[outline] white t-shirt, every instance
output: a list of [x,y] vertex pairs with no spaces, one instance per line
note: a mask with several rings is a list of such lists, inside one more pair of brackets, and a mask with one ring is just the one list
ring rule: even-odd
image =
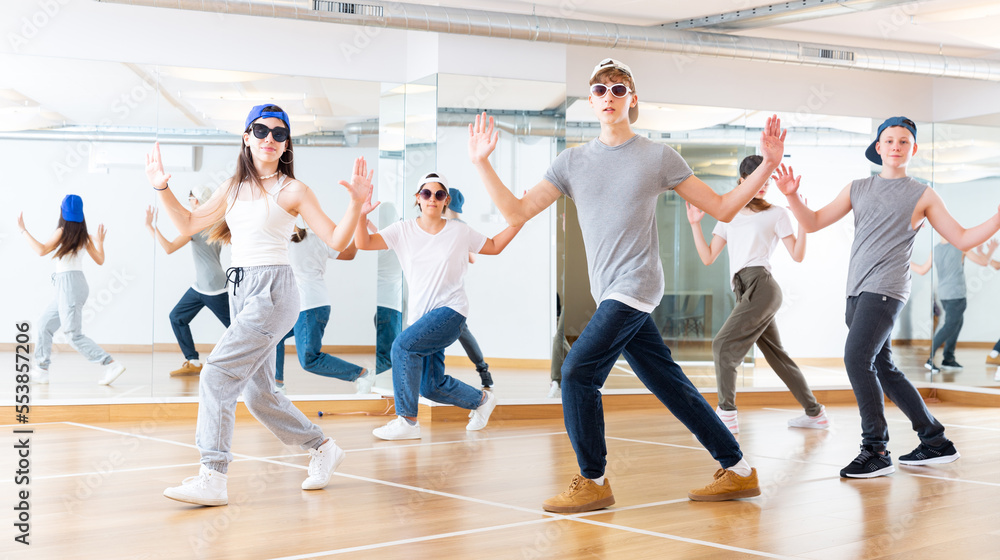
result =
[[301,242],[289,242],[288,253],[289,261],[295,277],[300,299],[300,311],[332,305],[324,278],[328,260],[337,258],[339,253],[331,248],[309,229],[306,236]]
[[414,219],[392,224],[380,232],[388,247],[396,253],[409,286],[408,311],[408,321],[411,325],[428,312],[441,307],[447,307],[464,316],[469,316],[469,303],[464,288],[464,276],[468,267],[468,253],[479,253],[488,238],[464,223],[448,220],[441,231],[433,235],[422,230]]
[[713,234],[727,241],[730,266],[731,281],[737,272],[745,268],[755,266],[763,267],[770,272],[770,257],[779,240],[793,234],[792,224],[785,209],[774,205],[766,210],[757,213],[744,207],[729,223],[719,222],[713,230]]

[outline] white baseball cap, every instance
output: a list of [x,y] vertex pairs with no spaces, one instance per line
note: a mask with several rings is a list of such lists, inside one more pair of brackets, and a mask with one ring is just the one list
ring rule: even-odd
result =
[[[626,74],[631,78],[634,90],[636,87],[636,81],[634,75],[629,67],[625,64],[612,58],[606,58],[596,65],[591,76],[591,80],[602,70],[609,68],[614,68]],[[629,117],[630,123],[634,123],[637,119],[638,115],[638,105],[629,108]]]
[[418,188],[426,184],[431,183],[440,183],[447,191],[449,188],[447,179],[444,175],[437,172],[430,172],[421,177],[418,184]]

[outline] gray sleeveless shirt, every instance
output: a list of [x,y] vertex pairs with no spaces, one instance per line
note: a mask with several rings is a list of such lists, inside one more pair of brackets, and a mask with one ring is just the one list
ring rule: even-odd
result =
[[936,244],[933,249],[934,257],[934,264],[938,278],[937,296],[942,300],[958,299],[965,298],[967,294],[964,270],[964,253],[950,244]]
[[852,181],[850,197],[854,214],[855,236],[852,246],[847,283],[847,296],[857,296],[862,292],[869,292],[887,296],[905,302],[910,294],[911,280],[909,265],[914,241],[917,231],[911,228],[912,214],[920,197],[928,187],[909,177],[898,179],[883,179],[877,175],[868,178]]

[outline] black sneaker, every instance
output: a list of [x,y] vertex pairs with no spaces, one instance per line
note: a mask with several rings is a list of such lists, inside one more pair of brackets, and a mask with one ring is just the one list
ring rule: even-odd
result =
[[922,443],[912,452],[899,457],[899,463],[906,465],[922,465],[940,463],[950,463],[961,457],[950,440],[945,445],[936,448],[928,446]]
[[490,373],[488,369],[488,363],[481,369],[477,368],[477,372],[478,372],[480,376],[483,389],[489,388],[493,385],[493,381]]
[[953,360],[946,360],[941,363],[941,368],[945,370],[957,370],[964,369],[962,365]]
[[934,364],[933,359],[928,359],[924,366],[927,369],[933,374],[939,373],[940,369]]
[[873,451],[870,446],[862,445],[860,454],[847,466],[840,471],[840,476],[846,478],[872,478],[887,475],[893,473],[895,469],[890,458],[890,453],[886,450],[884,455]]

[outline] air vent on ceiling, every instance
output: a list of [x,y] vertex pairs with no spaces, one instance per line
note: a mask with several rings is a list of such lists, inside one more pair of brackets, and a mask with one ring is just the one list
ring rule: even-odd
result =
[[833,60],[851,62],[855,62],[855,53],[851,51],[809,47],[800,47],[800,53],[803,58],[817,58],[827,60]]
[[319,11],[323,11],[341,14],[348,14],[379,17],[383,16],[383,6],[368,5],[356,3],[344,2],[339,2],[324,0],[313,0],[313,9]]

